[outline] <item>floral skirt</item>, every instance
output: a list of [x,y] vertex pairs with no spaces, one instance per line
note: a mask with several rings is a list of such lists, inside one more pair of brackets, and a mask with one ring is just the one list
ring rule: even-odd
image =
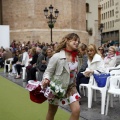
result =
[[55,97],[55,98],[51,100],[52,99],[49,100],[48,98],[48,102],[51,104],[58,105],[68,105],[76,101],[79,101],[81,97],[80,96],[76,89],[76,85],[73,83],[70,85],[69,85],[64,98],[58,99],[60,98]]

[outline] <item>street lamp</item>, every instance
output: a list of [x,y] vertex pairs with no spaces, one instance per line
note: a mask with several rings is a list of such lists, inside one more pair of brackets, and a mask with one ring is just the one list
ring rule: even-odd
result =
[[[51,43],[53,43],[52,36],[52,28],[54,28],[54,25],[58,16],[59,12],[57,9],[54,11],[54,16],[53,13],[53,8],[55,8],[51,5],[50,4],[49,9],[48,11],[47,6],[44,10],[44,14],[46,17],[48,25],[51,30]],[[49,14],[48,12],[49,10]]]
[[102,34],[104,26],[102,22],[99,27],[99,29],[101,33],[100,36],[101,34],[101,45],[103,41],[103,35]]

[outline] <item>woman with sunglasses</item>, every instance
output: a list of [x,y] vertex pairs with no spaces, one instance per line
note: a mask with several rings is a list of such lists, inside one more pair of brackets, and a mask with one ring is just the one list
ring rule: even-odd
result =
[[89,82],[90,76],[94,73],[98,73],[97,70],[101,71],[99,72],[104,72],[104,63],[102,58],[97,52],[96,46],[92,44],[88,45],[87,53],[88,57],[88,61],[87,62],[88,66],[84,72],[80,72],[78,73],[76,81],[78,82],[76,84],[78,92],[80,93],[79,89],[79,85],[83,83],[86,84],[90,83]]
[[105,54],[104,48],[101,46],[99,47],[98,48],[98,54],[101,55],[102,58],[104,59],[106,55]]

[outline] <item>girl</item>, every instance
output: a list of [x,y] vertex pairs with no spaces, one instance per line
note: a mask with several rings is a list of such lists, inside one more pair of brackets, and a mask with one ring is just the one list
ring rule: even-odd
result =
[[46,87],[52,79],[52,78],[56,79],[61,83],[63,87],[66,92],[65,97],[64,95],[63,99],[58,99],[60,98],[55,97],[53,101],[49,101],[49,106],[47,115],[46,120],[54,120],[54,117],[57,111],[59,105],[69,105],[71,110],[71,115],[69,120],[78,120],[79,118],[80,111],[79,100],[80,96],[77,92],[75,84],[75,77],[77,73],[77,70],[78,62],[76,58],[77,54],[77,50],[80,39],[78,35],[74,33],[73,33],[66,35],[59,44],[56,50],[56,52],[51,58],[48,64],[48,66],[44,74],[42,82],[44,87]]

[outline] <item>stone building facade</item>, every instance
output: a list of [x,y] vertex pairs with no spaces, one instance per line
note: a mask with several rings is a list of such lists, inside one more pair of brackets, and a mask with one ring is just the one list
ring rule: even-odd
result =
[[102,8],[101,11],[101,23],[103,23],[104,27],[102,35],[103,37],[103,43],[105,43],[111,40],[114,41],[115,44],[120,44],[120,0],[99,0],[99,4],[100,4]]
[[0,0],[0,26],[2,23],[2,0]]
[[17,41],[33,41],[46,42],[50,43],[50,30],[48,26],[47,21],[44,15],[44,11],[45,7],[49,7],[51,4],[56,8],[59,10],[59,15],[56,23],[55,24],[53,31],[53,42],[59,42],[62,38],[65,35],[69,33],[75,32],[76,33],[80,36],[82,42],[86,43],[87,45],[88,41],[88,34],[86,31],[86,17],[85,0],[2,0],[2,17],[3,25],[10,25],[10,36],[11,42],[14,38]]
[[89,34],[89,44],[95,44],[98,48],[100,45],[99,41],[100,41],[98,37],[99,36],[98,29],[98,21],[99,23],[98,18],[98,0],[86,0],[86,28]]

